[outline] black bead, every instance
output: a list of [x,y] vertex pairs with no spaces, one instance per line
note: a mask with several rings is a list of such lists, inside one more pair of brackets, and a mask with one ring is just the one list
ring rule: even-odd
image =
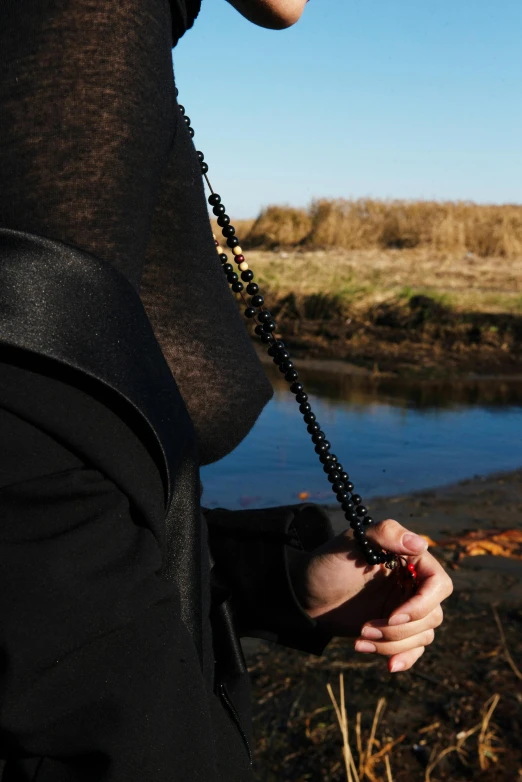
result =
[[233,289],[234,293],[241,293],[241,292],[243,289],[243,283],[241,282],[235,282],[232,286],[232,291]]
[[374,550],[374,552],[366,554],[366,559],[368,563],[368,564],[373,565],[379,564],[379,556]]
[[230,236],[227,240],[227,246],[231,248],[231,249],[239,245],[239,239],[235,236]]
[[338,492],[336,496],[337,499],[341,505],[347,500],[349,496],[347,492],[343,490],[339,492]]
[[257,311],[253,308],[249,307],[244,310],[244,313],[247,318],[252,318],[255,316],[256,312]]
[[222,228],[222,235],[225,237],[233,237],[235,234],[235,227],[231,225],[227,225]]
[[345,472],[341,472],[341,480],[342,480],[346,483],[349,479],[349,475]]
[[288,360],[286,360],[281,364],[280,369],[281,371],[286,372],[292,369],[293,369],[294,365],[292,361]]
[[237,282],[239,279],[237,273],[233,272],[228,274],[227,275],[227,279],[230,284]]
[[264,333],[261,325],[259,324],[255,326],[254,330],[257,335],[261,335]]
[[266,310],[263,310],[263,311],[257,314],[257,318],[260,323],[263,323],[272,319],[270,318],[272,317],[270,312]]
[[289,352],[283,349],[284,350],[281,350],[277,351],[276,355],[277,359],[278,359],[276,363],[280,363],[286,361],[290,358],[290,356]]
[[344,515],[345,519],[349,521],[349,522],[353,521],[358,520],[357,514],[353,511],[345,511]]
[[228,261],[228,257],[225,253],[221,253],[219,256],[220,261],[224,264],[225,263]]
[[364,518],[364,523],[367,524],[371,524],[375,521],[374,520],[372,517],[368,516],[366,516],[365,520]]
[[306,393],[302,392],[300,392],[300,393],[296,395],[296,400],[298,403],[302,403],[307,401],[308,400],[308,396]]
[[[277,349],[275,345],[276,344],[272,344],[268,350],[267,352],[271,357],[275,357],[276,353],[277,353]],[[257,330],[257,325],[256,327],[256,332]]]
[[329,450],[331,446],[330,442],[325,439],[323,442],[323,443],[327,448]]
[[255,307],[259,307],[263,305],[264,304],[264,300],[263,296],[259,295],[254,295],[251,300],[251,305]]
[[320,426],[317,422],[313,422],[307,426],[307,430],[310,434],[314,434],[320,431]]
[[311,412],[311,405],[307,402],[305,402],[301,404],[299,408],[300,412],[304,414],[307,413]]
[[221,214],[217,219],[217,223],[220,227],[224,227],[228,225],[230,222],[230,217],[225,214]]
[[246,288],[248,294],[253,296],[258,293],[259,289],[259,286],[255,283],[251,283],[247,286],[247,290]]
[[[303,385],[299,382],[294,382],[290,387],[290,391],[295,394],[297,394],[303,391]],[[285,343],[281,343],[282,345]]]
[[201,151],[197,151],[197,153],[196,153],[199,160],[201,163],[204,159],[204,155]]
[[234,271],[234,267],[229,263],[226,264],[222,266],[223,270],[227,275],[233,272]]
[[241,275],[241,279],[246,282],[250,282],[253,278],[254,276],[253,272],[249,269],[244,271],[243,271]]
[[188,129],[189,134],[191,138],[193,138],[195,133],[193,128],[189,126]]
[[272,332],[276,329],[276,325],[275,321],[271,320],[270,320],[263,322],[263,327],[264,331],[268,332]]
[[348,481],[344,483],[345,484],[347,491],[351,492],[354,488],[354,484],[352,482]]
[[318,443],[315,447],[314,449],[317,454],[320,455],[327,453],[327,449],[323,443]]
[[[319,432],[314,433],[311,439],[316,444],[320,443],[321,442],[325,439],[325,434],[321,431],[317,431]],[[302,413],[303,411],[301,410],[301,406],[300,409]]]
[[329,453],[326,453],[320,457],[320,461],[324,464],[328,463],[326,462],[332,462],[333,464],[333,455]]
[[345,511],[351,511],[355,512],[355,507],[353,503],[349,499],[348,500],[349,496],[346,492],[347,499],[342,502],[342,509]]
[[314,422],[316,419],[316,415],[311,412],[309,413],[307,413],[304,417],[304,421],[308,424]]
[[179,104],[178,107],[181,114],[184,114],[185,112],[185,107],[183,105]]
[[353,535],[354,533],[354,537],[359,543],[359,544],[364,540],[365,540],[365,531],[358,528],[354,530]]
[[358,505],[356,509],[359,516],[365,516],[367,513],[367,509],[366,507],[362,505]]
[[333,460],[332,459],[331,463],[325,466],[325,472],[338,472],[338,467],[337,463]]
[[[338,472],[334,470],[335,471],[330,471],[328,477],[329,482],[334,483],[339,482],[340,480],[340,476]],[[342,487],[344,490],[344,483]]]
[[335,454],[331,454],[331,459],[332,461],[337,463],[337,467],[339,468],[340,466],[340,462],[339,464],[338,458]]
[[[289,382],[296,380],[298,376],[298,372],[294,369],[290,370],[285,375],[285,379]],[[265,326],[266,328],[266,323]]]
[[353,494],[352,496],[352,500],[356,505],[361,504],[362,500],[361,496],[356,494]]
[[224,205],[223,204],[219,204],[215,206],[214,206],[212,210],[214,214],[214,215],[218,216],[225,213],[226,210]]
[[206,162],[202,162],[201,165],[201,170],[202,174],[206,174],[208,172],[209,168],[207,163]]
[[208,203],[213,206],[215,206],[221,203],[221,197],[216,193],[212,193],[208,198]]
[[343,487],[343,483],[340,481],[333,483],[332,488],[333,492],[337,494],[337,492],[341,491]]
[[269,333],[263,332],[261,326],[261,331],[262,331],[261,335],[261,341],[264,343],[268,344],[272,342],[274,338],[273,339],[273,335]]
[[184,121],[186,125],[190,125],[191,123],[191,121],[188,115],[184,115]]

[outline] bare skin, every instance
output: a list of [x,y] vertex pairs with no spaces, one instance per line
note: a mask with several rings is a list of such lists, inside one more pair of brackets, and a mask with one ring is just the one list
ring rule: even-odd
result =
[[368,566],[360,554],[356,543],[346,531],[306,556],[291,577],[298,599],[309,615],[317,620],[321,627],[336,636],[357,637],[355,648],[358,652],[379,654],[388,658],[388,670],[392,672],[410,669],[434,638],[434,630],[441,624],[443,617],[441,604],[453,591],[452,581],[442,567],[428,551],[425,540],[411,533],[397,522],[390,519],[373,525],[367,536],[387,550],[404,556],[414,564],[418,575],[416,591],[404,591],[394,573],[381,566]]
[[259,26],[270,29],[284,29],[290,27],[298,21],[302,14],[307,0],[228,0],[233,7],[249,21]]

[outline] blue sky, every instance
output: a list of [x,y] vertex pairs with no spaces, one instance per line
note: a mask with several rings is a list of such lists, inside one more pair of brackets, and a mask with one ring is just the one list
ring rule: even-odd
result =
[[214,189],[220,192],[231,216],[254,217],[261,207],[274,203],[306,206],[313,197],[357,197],[470,200],[485,203],[522,203],[522,0],[310,0],[299,23],[284,31],[263,30],[247,22],[224,0],[203,0],[199,18],[172,53],[179,94],[196,131],[195,145],[205,153]]

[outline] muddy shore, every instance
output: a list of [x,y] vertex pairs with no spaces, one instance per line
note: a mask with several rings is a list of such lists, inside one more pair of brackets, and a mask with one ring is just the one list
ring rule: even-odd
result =
[[[335,639],[320,658],[264,643],[250,647],[248,658],[253,682],[256,778],[258,782],[345,781],[340,733],[326,688],[328,682],[338,694],[340,673],[344,673],[347,709],[351,727],[360,711],[363,742],[367,741],[379,698],[386,698],[386,706],[377,727],[375,753],[389,742],[401,739],[372,766],[374,776],[363,777],[384,782],[436,782],[440,780],[489,780],[511,782],[522,779],[522,755],[520,747],[522,716],[522,560],[485,555],[464,558],[456,569],[449,569],[456,590],[445,603],[445,620],[434,641],[411,672],[388,675],[384,661],[354,652],[351,639]],[[467,530],[519,528],[522,515],[522,470],[511,473],[470,479],[451,486],[400,496],[373,500],[369,505],[374,518],[393,518],[436,541]],[[344,526],[337,510],[331,511],[334,528],[341,530]],[[487,707],[495,707],[488,722],[484,723]],[[507,662],[506,649],[511,653],[516,670]],[[356,765],[360,760],[352,734]],[[387,754],[391,777],[383,761]]]

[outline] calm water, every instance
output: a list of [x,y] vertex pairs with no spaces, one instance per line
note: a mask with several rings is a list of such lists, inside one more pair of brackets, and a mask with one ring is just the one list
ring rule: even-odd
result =
[[[522,467],[522,384],[508,381],[461,382],[457,384],[380,381],[324,373],[300,372],[314,411],[332,446],[363,498],[392,495],[454,482],[469,477]],[[317,502],[335,502],[292,394],[275,373],[276,393],[249,435],[235,451],[223,460],[202,470],[204,487],[203,504],[208,507],[263,507],[297,502],[305,498]]]

